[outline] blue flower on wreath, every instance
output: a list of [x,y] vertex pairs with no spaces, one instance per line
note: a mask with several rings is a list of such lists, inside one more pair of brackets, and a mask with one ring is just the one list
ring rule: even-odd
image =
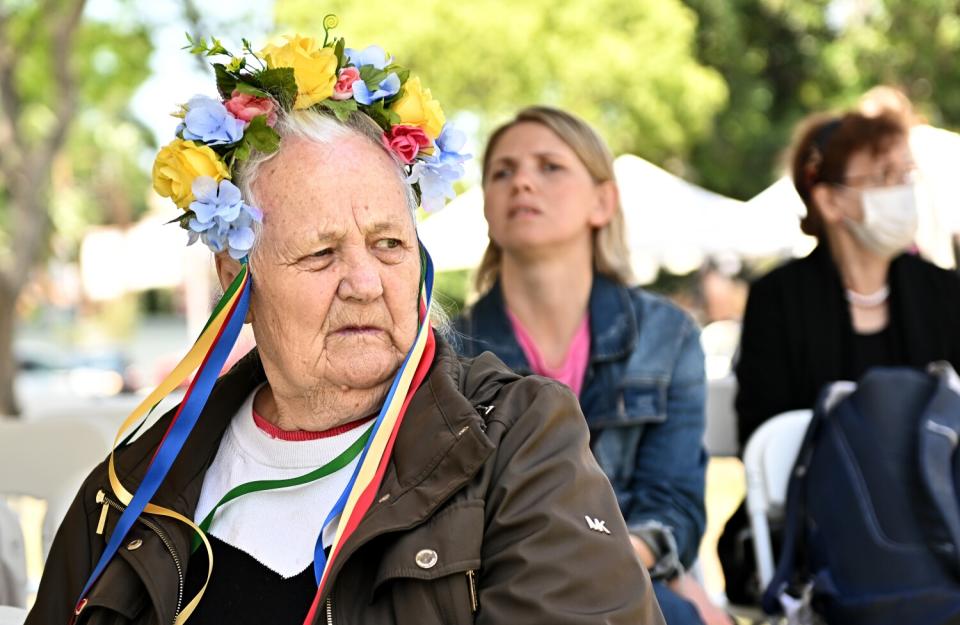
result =
[[393,61],[393,57],[388,57],[385,51],[380,46],[372,45],[360,50],[349,48],[345,48],[345,53],[348,59],[348,62],[358,68],[369,65],[374,67],[379,70],[383,70]]
[[241,140],[246,123],[232,115],[220,101],[210,97],[200,95],[190,99],[187,104],[183,122],[177,129],[178,133],[182,132],[182,137],[187,140],[197,140],[209,145],[232,144]]
[[464,175],[463,162],[471,156],[460,153],[466,142],[465,135],[447,123],[436,141],[434,154],[416,161],[406,181],[410,184],[419,184],[421,195],[421,205],[428,213],[442,209],[448,199],[453,199],[456,195],[453,184]]
[[399,93],[401,86],[400,80],[396,73],[391,72],[388,76],[379,83],[377,89],[371,92],[366,83],[362,80],[356,80],[352,85],[353,97],[359,104],[370,105],[376,101],[391,97]]
[[195,214],[188,222],[189,234],[188,244],[193,244],[199,239],[215,253],[226,251],[235,259],[239,260],[248,255],[254,243],[255,237],[253,222],[262,223],[262,214],[260,210],[243,202],[240,191],[231,181],[224,179],[218,183],[214,178],[206,176],[196,177],[192,185],[192,190],[196,199],[189,207]]
[[[391,97],[400,92],[401,82],[396,73],[390,72],[384,79],[380,81],[375,89],[371,91],[369,86],[361,79],[352,83],[353,98],[359,103],[368,106],[379,100]],[[349,63],[355,66],[358,70],[363,67],[370,66],[378,70],[383,70],[392,63],[394,57],[388,57],[385,51],[379,46],[373,45],[361,50],[349,48],[344,51]]]

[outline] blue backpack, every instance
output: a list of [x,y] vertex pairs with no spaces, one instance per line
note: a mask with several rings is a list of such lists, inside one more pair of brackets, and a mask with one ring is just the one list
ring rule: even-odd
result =
[[[777,615],[785,607],[804,602],[831,625],[935,625],[960,622],[960,455],[957,451],[960,434],[960,382],[949,364],[932,364],[930,374],[907,368],[880,368],[868,371],[856,385],[848,382],[831,385],[820,396],[790,479],[785,510],[785,534],[777,570],[762,599],[765,611]],[[792,610],[794,622],[803,621],[803,611]]]

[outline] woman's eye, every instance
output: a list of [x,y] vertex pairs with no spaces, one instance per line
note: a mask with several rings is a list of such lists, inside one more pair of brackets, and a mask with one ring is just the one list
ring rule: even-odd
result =
[[554,163],[546,162],[543,167],[545,171],[558,171],[564,169],[560,164]]
[[492,172],[491,177],[492,180],[497,180],[505,178],[509,174],[509,170],[505,169],[499,169]]
[[394,249],[400,247],[402,243],[399,239],[392,238],[380,239],[382,240],[377,241],[376,246],[382,249]]
[[322,257],[329,256],[333,252],[332,248],[325,248],[311,254],[311,257]]

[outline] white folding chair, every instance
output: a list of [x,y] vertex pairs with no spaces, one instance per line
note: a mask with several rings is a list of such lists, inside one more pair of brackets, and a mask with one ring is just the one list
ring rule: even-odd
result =
[[773,577],[774,561],[768,520],[782,518],[790,475],[812,416],[812,410],[795,410],[778,415],[767,421],[756,430],[747,443],[743,459],[746,476],[746,501],[753,537],[760,586],[765,589]]
[[[104,428],[91,421],[83,419],[49,418],[35,421],[0,419],[0,495],[26,495],[47,501],[47,509],[42,528],[42,552],[45,559],[55,533],[84,478],[108,454],[111,442]],[[37,580],[30,580],[28,591],[35,590]]]

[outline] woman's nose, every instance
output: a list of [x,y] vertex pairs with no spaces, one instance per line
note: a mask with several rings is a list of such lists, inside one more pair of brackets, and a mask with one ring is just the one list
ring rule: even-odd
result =
[[527,167],[520,167],[515,172],[512,179],[512,191],[515,193],[532,191],[534,188],[533,178],[531,173]]
[[369,252],[367,251],[352,254],[344,261],[344,270],[337,291],[338,296],[345,299],[363,302],[372,301],[381,296],[383,292],[383,287],[377,265],[378,261]]

